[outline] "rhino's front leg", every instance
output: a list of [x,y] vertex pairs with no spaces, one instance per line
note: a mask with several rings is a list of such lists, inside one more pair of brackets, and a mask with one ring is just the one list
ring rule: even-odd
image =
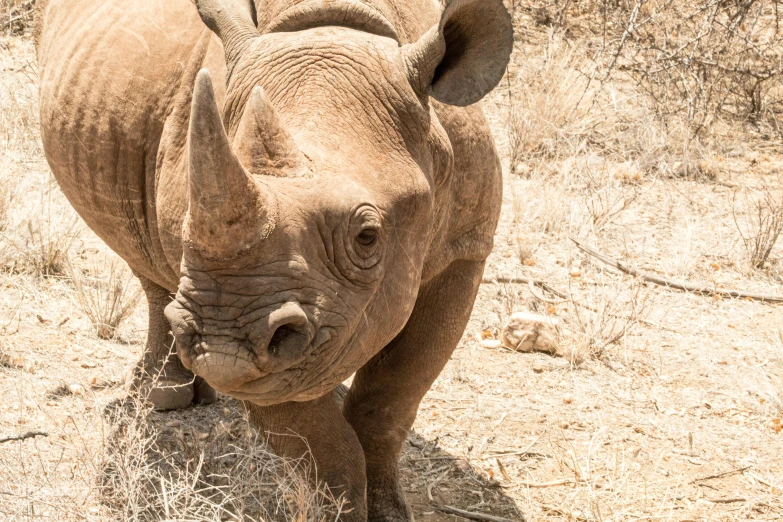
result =
[[191,403],[210,404],[216,401],[216,392],[204,381],[185,368],[176,354],[174,340],[170,330],[170,325],[164,314],[164,310],[172,298],[171,293],[146,278],[139,276],[140,281],[148,302],[149,313],[148,332],[143,355],[133,371],[132,386],[138,390],[159,410],[186,409]]
[[483,271],[483,262],[462,262],[454,262],[446,271],[427,283],[421,290],[413,312],[405,328],[388,346],[357,373],[344,404],[344,414],[355,430],[364,450],[367,470],[368,521],[373,522],[397,522],[413,520],[413,514],[405,499],[398,477],[398,466],[403,444],[415,419],[420,402],[449,359],[461,337],[470,315]]
[[341,514],[340,520],[344,522],[367,522],[365,464],[362,448],[353,430],[343,417],[338,402],[333,393],[309,402],[289,402],[274,406],[262,407],[246,402],[250,415],[251,422],[269,437],[269,441],[277,454],[283,457],[292,459],[311,458],[310,479],[325,482],[336,499],[342,496],[347,500],[346,513]]

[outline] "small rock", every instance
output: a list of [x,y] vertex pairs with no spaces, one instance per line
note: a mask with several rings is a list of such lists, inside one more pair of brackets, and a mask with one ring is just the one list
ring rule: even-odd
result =
[[572,267],[569,273],[570,276],[576,278],[581,277],[582,273],[581,269],[578,267]]
[[569,427],[569,422],[565,421],[561,421],[559,424],[560,428],[564,429],[568,429]]
[[67,388],[71,394],[75,395],[80,396],[84,395],[85,391],[85,389],[82,385],[74,383],[67,385]]
[[165,426],[171,428],[177,428],[181,426],[181,421],[177,419],[173,419],[167,422],[166,422]]
[[82,368],[90,369],[96,367],[96,365],[94,362],[88,361],[86,362],[82,362],[81,365]]
[[557,337],[555,330],[558,320],[541,315],[525,312],[517,312],[511,316],[502,333],[502,344],[507,347],[520,352],[531,352],[535,351],[556,354],[558,350]]
[[535,365],[532,367],[533,372],[539,374],[544,372],[545,370],[545,368],[541,366]]

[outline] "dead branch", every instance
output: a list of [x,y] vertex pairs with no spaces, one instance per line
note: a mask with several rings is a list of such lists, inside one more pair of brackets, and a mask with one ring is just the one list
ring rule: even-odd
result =
[[720,296],[736,298],[743,298],[765,302],[783,302],[783,295],[759,294],[727,289],[719,287],[710,288],[701,286],[688,282],[664,278],[650,273],[641,271],[630,267],[591,248],[571,237],[570,240],[581,250],[587,254],[624,273],[654,284],[672,289],[703,295],[712,296],[716,295]]
[[721,473],[707,476],[700,478],[695,479],[691,481],[691,484],[698,482],[710,480],[724,477],[738,473],[741,473],[751,468],[753,466],[746,466],[741,468],[740,468]]
[[[472,512],[446,505],[434,504],[434,508],[445,513],[452,514],[466,519],[484,522],[515,522],[510,519],[487,514]],[[519,519],[523,522],[526,520],[522,515]]]
[[566,479],[564,480],[558,480],[547,482],[540,483],[532,482],[519,482],[518,485],[522,487],[533,488],[544,488],[562,486],[572,486],[576,485],[576,481]]
[[24,440],[30,438],[34,438],[38,436],[48,437],[48,433],[41,431],[31,431],[23,434],[4,437],[0,437],[0,443],[3,443],[13,441],[19,441]]
[[[552,304],[559,304],[570,301],[577,307],[583,308],[595,313],[604,313],[600,311],[577,301],[570,296],[553,288],[544,282],[523,276],[517,277],[498,277],[492,278],[486,277],[482,280],[482,284],[498,283],[511,284],[527,284],[533,296],[537,299],[544,302]],[[648,326],[656,328],[667,329],[659,325],[641,318],[618,314],[608,313],[609,316],[620,319],[637,321]],[[547,298],[534,291],[534,287],[538,287],[562,299],[564,301],[558,301]]]
[[553,288],[546,283],[545,282],[522,276],[518,277],[498,277],[500,276],[492,278],[488,277],[482,278],[482,284],[498,283],[511,284],[522,284],[535,285],[557,297],[565,300],[569,300],[569,297],[565,294]]

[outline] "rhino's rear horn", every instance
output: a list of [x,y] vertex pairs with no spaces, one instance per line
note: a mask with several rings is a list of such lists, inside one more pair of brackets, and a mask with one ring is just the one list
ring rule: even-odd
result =
[[253,174],[268,175],[282,177],[300,176],[307,173],[307,162],[291,136],[281,124],[274,108],[269,101],[261,87],[257,86],[253,89],[233,139],[233,147],[242,164]]
[[268,235],[274,225],[274,203],[269,190],[262,190],[261,185],[249,175],[235,155],[229,143],[216,101],[209,72],[203,68],[197,75],[193,96],[188,135],[188,169],[189,203],[185,231],[185,241],[207,258],[225,259],[237,256]]

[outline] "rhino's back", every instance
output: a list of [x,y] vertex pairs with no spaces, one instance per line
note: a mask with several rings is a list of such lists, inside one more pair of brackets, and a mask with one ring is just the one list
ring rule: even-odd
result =
[[158,282],[165,278],[167,265],[156,237],[154,197],[146,197],[154,192],[156,155],[165,117],[184,76],[201,61],[194,54],[203,53],[208,34],[190,0],[106,0],[49,0],[43,15],[39,51],[41,127],[46,155],[55,176],[67,197],[89,226],[136,270]]

